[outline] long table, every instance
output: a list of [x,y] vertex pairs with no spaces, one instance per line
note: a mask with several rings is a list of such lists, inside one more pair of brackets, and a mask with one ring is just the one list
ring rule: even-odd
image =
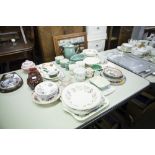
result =
[[[44,129],[48,128],[53,129],[61,129],[82,128],[86,126],[92,122],[108,113],[110,111],[116,108],[124,103],[130,98],[149,86],[150,82],[147,80],[125,69],[110,62],[107,62],[111,65],[112,65],[121,70],[126,77],[126,81],[125,84],[119,86],[115,86],[116,90],[111,94],[107,96],[108,101],[109,99],[110,105],[106,108],[104,109],[96,115],[94,116],[89,120],[81,122],[76,120],[69,114],[64,111],[63,108],[62,104],[60,100],[57,101],[53,104],[44,106],[38,105],[32,102],[32,91],[29,87],[26,82],[27,78],[27,74],[25,74],[22,70],[18,70],[16,71],[23,79],[24,83],[22,87],[15,91],[10,93],[0,93],[0,128],[9,128],[14,129],[12,128],[23,129]],[[1,74],[0,77],[2,76]]]

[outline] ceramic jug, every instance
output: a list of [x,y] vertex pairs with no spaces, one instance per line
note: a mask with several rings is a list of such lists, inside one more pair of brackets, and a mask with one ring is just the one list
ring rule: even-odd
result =
[[70,59],[71,57],[72,56],[76,54],[75,47],[73,44],[66,44],[63,46],[64,50],[63,51],[65,58]]

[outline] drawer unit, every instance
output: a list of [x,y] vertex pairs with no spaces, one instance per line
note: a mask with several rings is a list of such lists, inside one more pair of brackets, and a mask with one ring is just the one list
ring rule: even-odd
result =
[[87,40],[90,41],[97,40],[106,39],[107,35],[106,31],[107,29],[107,27],[105,26],[88,26],[86,27],[87,35]]
[[91,49],[96,49],[98,52],[103,51],[104,51],[105,45],[105,41],[103,38],[102,40],[88,41],[88,48]]

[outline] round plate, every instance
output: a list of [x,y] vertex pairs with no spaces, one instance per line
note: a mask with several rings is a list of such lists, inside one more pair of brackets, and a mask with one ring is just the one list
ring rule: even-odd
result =
[[122,72],[118,69],[111,67],[105,67],[101,73],[102,75],[102,73],[107,77],[108,77],[112,79],[119,79],[123,77],[123,76]]
[[100,102],[102,97],[100,90],[96,87],[88,83],[81,82],[77,82],[69,85],[62,91],[61,99],[63,103],[67,105],[69,107],[78,110],[86,110],[91,109],[99,105]]
[[88,57],[84,59],[85,64],[89,66],[91,66],[95,64],[99,64],[100,63],[100,59],[96,57]]
[[3,93],[11,92],[16,90],[22,86],[23,82],[22,78],[15,72],[11,72],[13,73],[8,73],[4,74],[0,80],[0,92]]
[[59,99],[61,95],[61,92],[59,88],[59,93],[56,95],[51,99],[47,101],[44,101],[39,98],[34,91],[32,94],[32,99],[34,103],[44,105],[53,103]]

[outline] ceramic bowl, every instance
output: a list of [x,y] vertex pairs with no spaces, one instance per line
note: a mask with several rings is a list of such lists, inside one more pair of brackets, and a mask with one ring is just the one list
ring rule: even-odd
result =
[[48,101],[49,100],[57,94],[58,94],[59,89],[56,83],[49,81],[45,81],[43,82],[42,82],[36,86],[34,92],[35,90],[35,93],[40,99],[44,101]]
[[101,62],[99,58],[95,57],[88,57],[84,59],[84,61],[87,66],[91,66],[95,64],[99,64]]
[[31,68],[34,68],[35,67],[35,63],[33,61],[25,60],[26,61],[22,63],[21,69],[25,70],[23,71],[27,71]]
[[123,43],[122,46],[122,50],[126,52],[130,52],[131,51],[133,46],[131,44],[127,43]]
[[65,59],[60,60],[60,64],[62,68],[65,68],[66,64],[69,63],[69,60],[65,58]]
[[60,64],[60,60],[64,59],[64,56],[60,55],[62,56],[56,56],[55,59],[56,63],[59,64]]
[[97,50],[95,49],[84,49],[83,52],[86,56],[90,57],[94,57],[97,56]]

